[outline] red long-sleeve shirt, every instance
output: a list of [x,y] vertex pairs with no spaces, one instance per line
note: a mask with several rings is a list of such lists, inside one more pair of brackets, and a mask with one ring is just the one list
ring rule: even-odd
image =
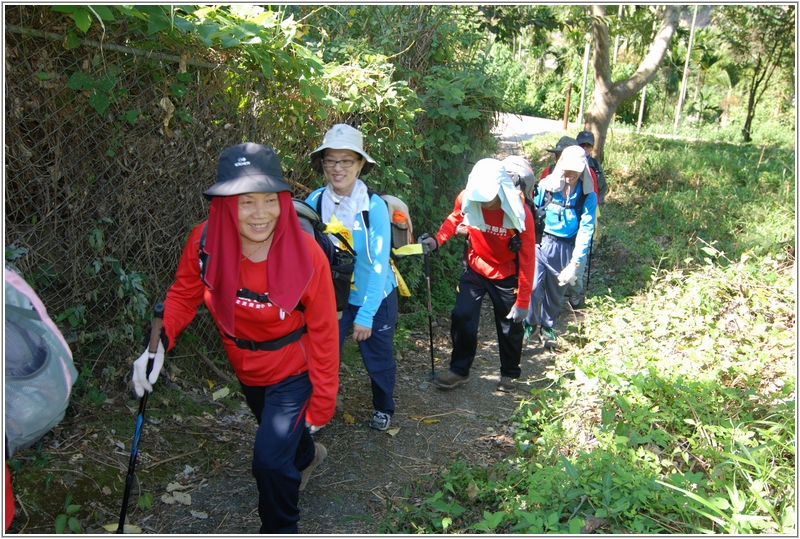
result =
[[[258,303],[238,298],[234,310],[236,338],[261,342],[283,337],[306,324],[308,331],[298,340],[275,351],[253,351],[240,348],[220,330],[226,353],[237,376],[245,385],[266,386],[280,382],[290,376],[308,371],[313,391],[306,417],[309,423],[322,426],[328,423],[334,414],[339,381],[339,341],[335,299],[329,265],[325,256],[311,235],[303,234],[314,268],[312,279],[300,299],[305,308],[304,313],[297,310],[287,313],[270,303]],[[217,317],[209,300],[209,292],[200,277],[198,249],[204,223],[200,223],[190,234],[177,268],[175,281],[166,293],[163,327],[172,348],[176,337],[193,319],[200,304],[204,299],[215,322]],[[269,293],[265,261],[255,263],[243,256],[237,289],[244,288],[260,294]]]
[[[519,273],[518,282],[517,306],[522,309],[528,309],[536,260],[535,255],[536,243],[534,221],[529,209],[525,205],[525,231],[521,232],[522,246],[517,254],[509,251],[508,244],[510,239],[517,231],[503,227],[504,213],[503,209],[491,210],[482,209],[486,232],[481,232],[478,228],[469,227],[470,247],[467,254],[468,263],[473,270],[489,279],[502,279]],[[440,246],[456,233],[456,229],[463,221],[462,207],[464,190],[456,198],[453,211],[444,221],[435,237]],[[519,264],[519,272],[517,268],[517,256]]]

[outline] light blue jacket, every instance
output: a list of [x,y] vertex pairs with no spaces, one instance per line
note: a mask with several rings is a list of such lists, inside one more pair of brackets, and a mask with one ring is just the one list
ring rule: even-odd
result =
[[[348,303],[360,307],[353,323],[372,328],[373,318],[383,300],[398,284],[390,265],[391,243],[391,227],[386,203],[378,194],[371,194],[368,215],[369,227],[365,226],[362,213],[357,214],[353,226],[352,234],[356,259],[354,274],[354,289],[351,289]],[[319,188],[311,193],[305,201],[316,210],[324,188]],[[328,222],[330,215],[320,215],[323,222]]]
[[[560,191],[552,193],[552,202],[558,202],[559,204],[552,203],[547,206],[544,232],[562,238],[576,238],[571,261],[581,263],[587,254],[595,229],[597,206],[597,194],[593,191],[585,197],[582,215],[579,219],[576,209],[567,209],[562,205],[576,206],[579,194],[583,188],[581,179],[567,201]],[[544,189],[540,189],[534,200],[537,207],[541,205],[544,199],[545,193]]]

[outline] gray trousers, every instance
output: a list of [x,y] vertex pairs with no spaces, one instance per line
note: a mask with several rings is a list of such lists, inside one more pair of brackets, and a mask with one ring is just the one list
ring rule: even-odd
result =
[[558,275],[570,261],[574,245],[566,241],[557,240],[550,236],[545,236],[540,244],[536,248],[536,263],[529,312],[526,321],[530,326],[541,325],[552,329],[559,314],[568,285],[560,286],[558,282]]

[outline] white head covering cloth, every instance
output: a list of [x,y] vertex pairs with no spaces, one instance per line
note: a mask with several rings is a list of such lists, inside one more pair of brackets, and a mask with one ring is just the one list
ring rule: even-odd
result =
[[584,193],[588,194],[594,191],[594,183],[591,176],[586,158],[586,154],[583,148],[579,146],[570,146],[564,149],[551,174],[541,180],[539,184],[542,189],[553,192],[561,191],[564,187],[566,183],[562,172],[566,170],[580,172]]
[[520,192],[507,172],[502,162],[492,158],[486,158],[478,161],[474,166],[469,176],[462,204],[463,223],[485,232],[486,226],[483,216],[481,203],[492,201],[496,196],[500,197],[502,208],[504,212],[503,227],[520,231],[525,231],[525,212]]

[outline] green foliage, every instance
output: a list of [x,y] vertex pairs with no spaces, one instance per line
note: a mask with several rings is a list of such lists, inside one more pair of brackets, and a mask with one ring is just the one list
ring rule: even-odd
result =
[[60,534],[64,533],[68,525],[72,533],[80,534],[82,531],[81,525],[78,519],[74,515],[77,511],[81,509],[81,505],[73,504],[73,496],[70,492],[66,497],[63,506],[63,510],[64,512],[56,516],[55,523],[55,533]]
[[[603,296],[590,297],[582,325],[568,328],[565,349],[548,369],[549,387],[534,389],[512,418],[518,454],[485,468],[455,461],[447,472],[409,497],[423,504],[395,503],[379,531],[397,533],[586,533],[598,528],[615,533],[795,533],[795,480],[796,300],[792,262],[794,200],[787,195],[784,181],[794,184],[790,153],[776,148],[755,149],[623,135],[616,135],[606,168],[612,191],[602,211],[597,249],[606,282],[631,279]],[[533,162],[561,135],[552,133],[525,146]]]
[[[495,533],[580,533],[595,517],[613,530],[631,533],[793,533],[795,500],[793,491],[794,463],[794,308],[791,272],[770,258],[746,258],[725,268],[712,258],[688,270],[659,273],[648,293],[621,304],[609,298],[593,303],[581,342],[587,343],[558,356],[548,375],[554,383],[523,402],[514,419],[519,455],[487,469],[456,462],[436,484],[422,506],[400,505],[385,522],[381,531],[430,533],[479,531]],[[717,260],[722,254],[709,248]]]

